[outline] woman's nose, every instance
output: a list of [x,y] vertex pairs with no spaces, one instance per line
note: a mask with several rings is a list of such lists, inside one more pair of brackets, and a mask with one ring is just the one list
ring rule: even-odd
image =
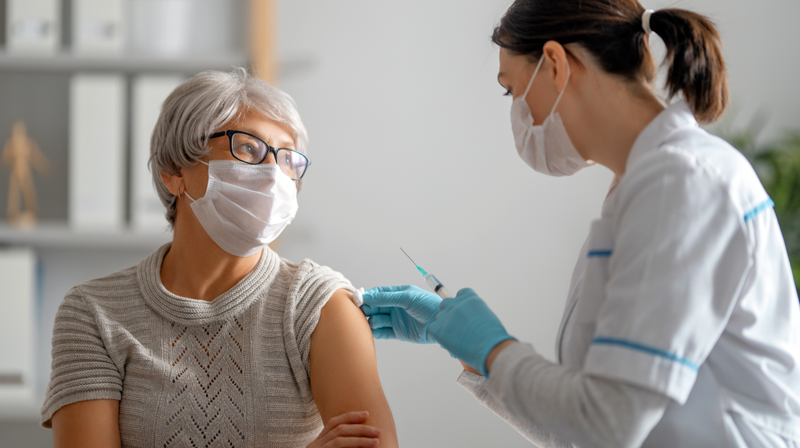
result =
[[275,164],[277,163],[274,152],[270,151],[265,159],[262,163],[271,164]]

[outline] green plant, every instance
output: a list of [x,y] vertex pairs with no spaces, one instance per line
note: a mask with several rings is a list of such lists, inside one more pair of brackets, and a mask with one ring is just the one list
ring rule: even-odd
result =
[[767,192],[775,203],[774,209],[782,230],[792,267],[796,286],[800,284],[800,131],[788,131],[777,141],[766,144],[759,144],[758,137],[763,126],[763,119],[742,130],[732,132],[724,128],[720,136],[745,155],[754,167]]

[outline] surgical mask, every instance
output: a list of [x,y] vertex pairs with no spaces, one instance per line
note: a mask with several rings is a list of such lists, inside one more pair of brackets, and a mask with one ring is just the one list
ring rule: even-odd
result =
[[297,211],[297,189],[290,177],[283,173],[277,164],[250,165],[237,161],[212,161],[208,163],[200,161],[209,166],[207,187],[205,196],[195,201],[187,192],[187,197],[192,200],[191,207],[200,223],[209,236],[225,251],[235,256],[244,257],[250,256],[277,238],[294,217]]
[[582,158],[572,143],[565,129],[559,114],[555,111],[566,89],[570,75],[570,68],[567,60],[567,78],[563,89],[559,94],[550,114],[541,125],[535,125],[528,105],[525,99],[531,87],[532,83],[540,69],[545,58],[542,56],[523,94],[513,100],[511,108],[511,120],[515,143],[518,153],[523,160],[536,171],[553,176],[568,176],[591,164]]

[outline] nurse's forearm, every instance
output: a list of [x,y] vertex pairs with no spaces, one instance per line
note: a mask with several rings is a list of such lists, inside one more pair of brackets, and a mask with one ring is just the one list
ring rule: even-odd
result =
[[460,360],[458,361],[461,363],[464,370],[465,371],[473,374],[476,375],[482,376],[479,372],[467,364]]
[[[504,349],[510,345],[518,342],[512,339],[513,340],[507,340],[500,343],[493,349],[487,357],[486,361],[486,365],[487,371],[491,371],[491,366],[494,360],[499,353]],[[462,365],[465,371],[476,375],[480,375],[482,374],[461,360],[459,358],[459,361]]]
[[503,350],[512,345],[517,343],[519,341],[513,340],[507,340],[500,343],[494,347],[487,357],[486,362],[486,366],[487,372],[491,373],[491,367],[493,363],[496,358]]
[[530,345],[520,343],[504,348],[494,361],[487,386],[489,393],[504,404],[514,416],[533,425],[545,428],[558,438],[571,441],[583,446],[636,447],[640,446],[663,415],[669,402],[667,397],[632,385],[586,375],[579,371],[551,363],[536,353]]
[[486,389],[486,378],[477,374],[468,373],[465,371],[458,377],[458,384],[467,390],[476,400],[503,420],[536,446],[542,448],[577,448],[577,446],[558,439],[546,429],[533,425],[526,421],[523,421],[511,414],[503,403],[493,397]]

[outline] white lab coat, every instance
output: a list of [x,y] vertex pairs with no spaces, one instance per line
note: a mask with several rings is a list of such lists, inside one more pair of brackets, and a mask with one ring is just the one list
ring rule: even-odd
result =
[[[654,428],[640,437],[646,447],[719,446],[744,447],[800,447],[800,307],[784,243],[771,202],[748,162],[732,146],[700,129],[686,102],[667,107],[638,137],[628,159],[626,173],[611,190],[600,219],[594,222],[572,277],[568,300],[556,344],[559,367],[547,362],[529,344],[516,344],[496,357],[489,380],[464,372],[458,381],[479,400],[540,446],[571,446],[571,440],[594,441],[590,432],[617,423],[613,402],[626,406],[657,395],[669,398],[666,410]],[[594,381],[611,381],[626,385],[624,401],[614,389],[588,389],[565,395],[565,389]],[[599,398],[612,402],[593,423],[591,416],[553,415],[574,413]]]

